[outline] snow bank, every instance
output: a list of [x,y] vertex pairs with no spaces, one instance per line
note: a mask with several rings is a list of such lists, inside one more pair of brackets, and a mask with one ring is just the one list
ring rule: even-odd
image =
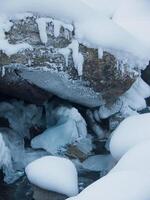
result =
[[147,0],[126,0],[125,2],[124,0],[114,15],[113,20],[119,25],[129,32],[136,38],[146,43],[150,43],[150,36],[149,38],[150,32],[149,24],[150,22],[150,14],[149,10],[150,6],[150,2]]
[[63,158],[55,157],[51,156],[47,156],[40,159],[36,160],[32,162],[26,167],[25,171],[30,182],[41,188],[51,191],[57,192],[68,196],[72,196],[77,195],[78,191],[78,183],[77,172],[75,167],[73,163],[67,159]]
[[150,196],[150,189],[149,191],[150,183],[149,175],[148,173],[144,173],[134,172],[124,171],[126,172],[118,172],[110,174],[100,179],[83,190],[80,194],[75,197],[73,197],[66,200],[92,200],[90,199],[98,200],[102,199],[103,200],[148,200]]
[[149,126],[150,122],[150,113],[146,113],[148,114],[144,114],[132,116],[127,118],[122,122],[120,124],[117,128],[113,133],[110,143],[110,151],[113,157],[117,160],[119,160],[126,152],[137,144],[148,139],[150,139],[150,130]]
[[110,173],[114,172],[123,171],[139,171],[143,172],[150,171],[150,140],[146,141],[145,141],[139,144],[138,144],[130,150],[124,155],[123,156],[119,161],[115,167],[110,171]]

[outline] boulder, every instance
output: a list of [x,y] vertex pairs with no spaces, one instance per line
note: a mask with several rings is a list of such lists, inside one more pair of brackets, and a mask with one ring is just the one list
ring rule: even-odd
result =
[[5,33],[8,40],[12,47],[15,45],[27,43],[31,48],[21,49],[15,53],[9,55],[4,51],[0,51],[0,63],[1,71],[0,84],[1,82],[0,92],[6,93],[27,100],[31,99],[30,97],[39,101],[48,99],[49,95],[53,94],[61,98],[89,107],[97,107],[106,104],[112,105],[116,100],[120,96],[127,90],[130,88],[136,77],[132,70],[128,70],[129,66],[125,63],[123,73],[121,68],[122,62],[109,52],[104,51],[100,58],[97,48],[96,50],[79,43],[74,36],[74,29],[72,25],[68,25],[48,17],[42,18],[36,15],[30,15],[28,17],[20,19],[18,18],[11,20],[12,25],[9,31]]

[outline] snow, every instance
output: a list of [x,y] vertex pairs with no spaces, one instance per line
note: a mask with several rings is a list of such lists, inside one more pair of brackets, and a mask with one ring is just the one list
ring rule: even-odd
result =
[[11,21],[10,23],[9,20],[5,17],[7,16],[4,16],[0,17],[0,49],[9,56],[10,56],[20,51],[22,51],[26,49],[28,49],[32,50],[32,48],[29,44],[25,43],[15,44],[9,44],[8,40],[5,37],[5,32],[8,32],[10,29],[12,25]]
[[150,140],[145,140],[147,141],[141,142],[134,147],[132,148],[126,153],[123,156],[119,161],[115,167],[109,172],[112,173],[120,171],[127,171],[125,170],[132,171],[139,171],[143,172],[150,171],[150,156],[149,158],[150,150]]
[[150,86],[139,77],[136,80],[128,90],[118,99],[117,100],[111,107],[107,107],[104,105],[100,107],[98,112],[101,119],[105,119],[118,112],[120,112],[124,118],[134,115],[138,115],[138,112],[136,111],[140,111],[146,108],[147,107],[146,100],[144,100],[150,96]]
[[[124,24],[122,20],[119,21],[119,13],[122,13],[122,6],[124,9],[124,4],[128,4],[124,1],[118,0],[112,0],[110,4],[109,1],[99,0],[101,1],[96,0],[92,1],[86,0],[75,0],[77,1],[69,0],[42,0],[44,1],[36,0],[24,0],[20,2],[19,0],[6,0],[2,2],[0,12],[9,15],[13,15],[14,13],[25,12],[27,11],[41,14],[43,16],[49,16],[54,18],[71,24],[73,23],[75,27],[75,38],[81,43],[89,45],[91,47],[97,48],[102,47],[104,51],[104,49],[112,49],[125,51],[130,53],[140,58],[148,61],[150,45],[145,42],[145,38],[149,38],[148,30],[146,31],[147,35],[145,35],[140,38],[132,34],[129,27],[124,28]],[[143,29],[140,27],[145,27],[145,22],[147,28],[149,24],[149,15],[147,11],[149,7],[149,3],[145,0],[141,4],[137,5],[135,0],[133,2],[134,10],[138,10],[138,12],[130,12],[130,16],[128,21],[137,20],[142,20],[138,27],[135,22],[135,24],[137,30],[133,30],[137,32]],[[54,31],[56,37],[59,33],[60,23],[55,22],[56,28]],[[129,9],[131,4],[129,1],[128,1]],[[46,40],[44,35],[44,37],[44,43]],[[140,3],[143,0],[139,0]],[[142,7],[138,6],[142,4]],[[127,12],[123,10],[125,14]],[[144,29],[142,33],[145,33]],[[80,55],[80,60],[82,60],[81,57]]]
[[145,98],[146,98],[150,96],[150,88],[148,84],[147,86],[147,82],[146,84],[141,78],[138,78],[128,91],[120,98],[127,104],[128,104],[128,106],[134,110],[139,111],[145,108],[146,108],[146,103]]
[[117,10],[113,18],[115,22],[129,32],[135,37],[140,40],[146,42],[144,43],[149,43],[150,41],[149,34],[150,36],[150,27],[149,29],[150,15],[149,10],[150,6],[150,2],[147,0],[126,0],[128,1],[124,1]]
[[63,194],[64,194],[70,197],[71,196],[77,195],[78,191],[78,183],[77,172],[75,167],[73,163],[69,160],[68,159],[51,156],[46,156],[32,162],[27,166],[25,170],[28,178],[31,183],[35,185],[47,190],[57,192]]
[[149,127],[150,121],[150,113],[148,113],[144,114],[131,116],[122,121],[115,131],[113,132],[112,137],[110,141],[110,151],[113,157],[117,160],[119,160],[123,155],[137,144],[143,141],[150,139],[150,131]]
[[92,200],[90,199],[98,200],[102,199],[107,200],[148,200],[150,196],[150,189],[149,191],[150,184],[149,173],[145,173],[133,172],[126,171],[122,172],[118,172],[109,174],[95,182],[83,190],[80,194],[75,197],[73,197],[66,200]]

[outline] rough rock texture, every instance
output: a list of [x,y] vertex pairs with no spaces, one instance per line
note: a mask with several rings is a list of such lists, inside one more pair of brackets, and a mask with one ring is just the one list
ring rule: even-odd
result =
[[33,193],[33,198],[36,200],[63,200],[67,199],[67,196],[57,193],[48,191],[41,189],[38,187],[34,186],[33,189],[34,195]]
[[[31,96],[39,101],[44,100],[49,98],[47,93],[54,94],[64,99],[90,107],[97,107],[106,103],[111,104],[131,86],[135,78],[131,72],[126,71],[122,74],[121,70],[118,67],[118,62],[115,57],[107,52],[104,52],[102,59],[98,59],[98,50],[88,48],[80,44],[80,51],[84,57],[83,71],[83,75],[79,76],[74,66],[74,63],[71,50],[68,59],[68,66],[64,55],[60,51],[71,43],[74,38],[74,33],[62,27],[61,27],[59,36],[56,38],[54,35],[54,25],[51,23],[47,23],[47,32],[48,40],[46,44],[42,44],[40,37],[38,26],[36,22],[37,16],[33,16],[25,19],[13,21],[13,25],[10,31],[6,34],[7,38],[11,44],[15,44],[23,42],[30,44],[33,48],[32,50],[25,50],[10,56],[8,56],[1,51],[0,54],[0,65],[1,69],[0,86],[0,92],[4,92],[8,93],[12,96],[20,97],[29,99]],[[43,88],[46,92],[44,92],[38,88]]]

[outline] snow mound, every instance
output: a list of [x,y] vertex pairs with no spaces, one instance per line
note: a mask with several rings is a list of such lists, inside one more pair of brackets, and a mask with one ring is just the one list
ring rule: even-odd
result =
[[133,171],[150,171],[150,159],[149,155],[150,151],[150,140],[146,141],[145,141],[139,144],[138,144],[130,150],[121,158],[117,164],[110,172],[110,173],[114,172],[130,170]]
[[110,151],[113,157],[117,160],[119,160],[126,152],[137,144],[148,139],[150,139],[150,130],[149,126],[150,122],[150,113],[148,113],[144,114],[131,116],[127,118],[123,121],[120,124],[117,128],[113,133],[112,137],[110,141]]
[[102,199],[103,200],[148,200],[150,197],[150,189],[149,191],[150,183],[149,174],[145,173],[133,172],[126,171],[124,172],[118,172],[110,174],[100,179],[83,190],[80,194],[75,197],[73,197],[66,200],[92,200],[90,199],[98,200]]
[[63,158],[56,157],[50,156],[46,156],[32,162],[26,167],[25,171],[30,182],[43,189],[56,192],[63,194],[64,194],[70,197],[71,196],[77,195],[78,191],[78,183],[77,172],[75,167],[73,163],[67,159]]

